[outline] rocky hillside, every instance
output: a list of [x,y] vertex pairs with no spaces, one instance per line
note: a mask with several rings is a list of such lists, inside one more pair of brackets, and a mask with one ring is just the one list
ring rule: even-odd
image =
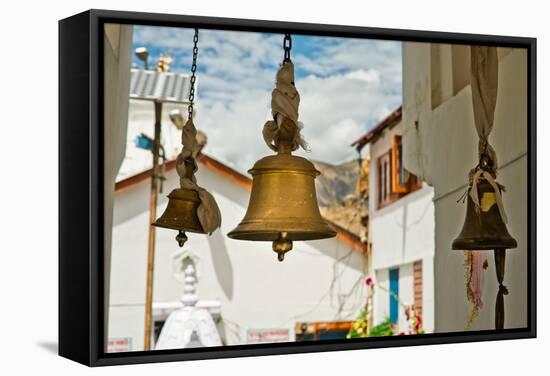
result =
[[333,165],[317,161],[311,161],[322,174],[316,178],[316,189],[319,206],[324,207],[337,206],[341,205],[344,198],[349,195],[355,193],[359,170],[358,162],[354,160],[337,165]]

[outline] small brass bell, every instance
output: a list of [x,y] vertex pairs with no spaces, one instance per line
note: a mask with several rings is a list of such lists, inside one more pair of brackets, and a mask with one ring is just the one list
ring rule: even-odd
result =
[[506,226],[507,219],[501,197],[504,188],[495,181],[497,174],[497,158],[495,149],[489,144],[489,135],[494,125],[498,88],[498,55],[496,47],[478,46],[471,46],[470,51],[472,99],[475,126],[478,136],[479,164],[470,171],[470,185],[467,196],[467,209],[465,221],[462,230],[457,238],[452,243],[452,250],[493,250],[498,287],[495,308],[495,329],[499,330],[504,328],[505,314],[504,296],[508,294],[508,290],[504,284],[506,249],[517,247],[517,241],[510,235]]
[[[510,235],[504,222],[497,201],[497,195],[492,185],[485,179],[481,179],[477,184],[477,189],[479,200],[479,207],[477,207],[470,195],[467,195],[467,209],[465,221],[462,230],[457,238],[452,242],[452,250],[494,250],[495,269],[499,286],[495,306],[495,329],[503,329],[505,317],[504,302],[504,295],[508,295],[508,289],[503,285],[504,279],[506,249],[517,247],[517,241]],[[497,187],[502,192],[502,188]]]
[[197,45],[198,39],[198,29],[195,27],[192,69],[192,74],[190,80],[191,85],[189,93],[188,120],[184,123],[183,116],[179,110],[175,110],[170,113],[170,118],[176,127],[181,130],[181,137],[182,149],[176,160],[176,170],[179,177],[180,187],[175,189],[168,195],[169,201],[164,213],[153,225],[159,227],[177,230],[176,240],[181,248],[187,240],[186,231],[197,233],[210,234],[221,225],[221,213],[213,195],[198,185],[194,175],[198,168],[196,158],[201,148],[205,144],[206,138],[202,135],[202,144],[199,144],[198,133],[193,122],[193,108],[195,93],[195,77],[198,49]]
[[199,197],[197,192],[193,190],[184,188],[176,188],[168,196],[169,200],[168,204],[163,214],[153,224],[154,226],[176,230],[179,232],[176,238],[180,247],[183,246],[187,239],[185,232],[205,233],[201,225],[197,214],[197,210],[200,203]]
[[452,243],[452,250],[488,250],[517,248],[517,241],[509,234],[506,225],[502,219],[496,200],[496,194],[491,184],[486,180],[482,178],[477,185],[478,195],[480,202],[480,206],[477,210],[475,204],[469,194],[467,196],[467,207],[466,216],[462,230],[458,236]]

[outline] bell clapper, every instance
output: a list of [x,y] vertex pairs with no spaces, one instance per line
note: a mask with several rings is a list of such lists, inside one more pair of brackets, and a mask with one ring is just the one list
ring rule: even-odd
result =
[[272,247],[274,252],[275,251],[278,255],[278,259],[281,263],[284,259],[284,256],[286,252],[292,250],[293,245],[292,241],[287,239],[288,232],[281,232],[278,239],[274,241]]
[[182,247],[188,239],[188,238],[185,233],[185,232],[180,230],[178,233],[178,235],[176,237],[176,241],[177,241],[179,246]]
[[495,264],[497,279],[499,285],[502,285],[503,283],[505,267],[505,261],[506,249],[504,248],[495,248],[494,250]]
[[505,316],[504,307],[504,295],[508,295],[508,291],[507,287],[503,284],[505,267],[505,261],[506,249],[502,248],[495,248],[494,251],[495,266],[497,278],[499,285],[496,301],[495,310],[495,329],[503,329],[504,327]]

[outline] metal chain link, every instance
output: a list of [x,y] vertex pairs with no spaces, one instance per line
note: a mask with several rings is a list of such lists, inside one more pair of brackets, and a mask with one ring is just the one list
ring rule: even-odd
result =
[[193,39],[192,62],[191,71],[192,73],[190,81],[191,85],[189,95],[189,102],[188,111],[190,120],[192,119],[193,111],[193,106],[195,95],[195,85],[196,77],[195,73],[197,68],[196,62],[197,64],[198,46],[197,48],[198,38],[198,31],[196,27]]
[[292,43],[291,34],[289,33],[285,33],[284,40],[283,39],[284,57],[283,64],[291,61],[290,56],[290,52],[292,47]]

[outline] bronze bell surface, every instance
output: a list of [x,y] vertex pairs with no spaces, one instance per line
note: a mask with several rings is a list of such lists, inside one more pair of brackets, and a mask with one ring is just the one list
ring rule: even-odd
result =
[[495,329],[503,329],[505,317],[504,306],[504,295],[508,295],[508,289],[503,285],[504,279],[506,249],[517,248],[517,241],[510,235],[501,215],[497,202],[495,190],[491,184],[485,179],[481,179],[477,184],[478,196],[480,200],[478,209],[469,194],[467,196],[467,209],[465,221],[462,230],[457,238],[452,242],[452,250],[493,250],[494,254],[495,268],[497,279],[499,285],[495,307]]
[[463,227],[459,235],[452,243],[452,250],[488,250],[517,248],[517,242],[509,233],[500,213],[496,200],[496,195],[494,189],[487,180],[483,179],[477,184],[478,194],[480,201],[480,207],[478,212],[475,204],[469,194],[467,196],[467,207],[466,216]]
[[176,239],[181,248],[187,239],[185,232],[205,233],[202,227],[197,214],[197,209],[200,204],[200,200],[197,192],[193,190],[184,188],[176,188],[168,195],[169,201],[163,215],[152,224],[157,227],[161,227],[179,231]]
[[[272,250],[277,253],[279,261],[283,261],[286,253],[292,250],[293,242],[334,237],[336,233],[321,216],[318,206],[315,188],[315,179],[320,173],[309,160],[290,154],[300,147],[308,151],[307,144],[300,133],[303,126],[298,120],[298,112],[300,97],[294,83],[294,66],[290,59],[288,49],[285,53],[285,58],[276,75],[276,86],[272,93],[271,105],[273,118],[265,123],[262,132],[265,143],[276,155],[267,156],[257,161],[249,172],[253,177],[251,193],[246,214],[240,224],[228,234],[229,238],[253,241],[272,241]],[[286,34],[285,41],[290,39],[290,35]]]
[[292,156],[289,151],[265,157],[256,162],[249,172],[253,177],[251,194],[247,211],[240,224],[227,235],[231,238],[240,240],[261,241],[273,241],[273,249],[278,255],[279,261],[283,261],[285,253],[291,250],[293,241],[313,240],[334,237],[336,233],[321,216],[318,206],[314,183],[315,179],[320,173],[307,159],[297,156]]

